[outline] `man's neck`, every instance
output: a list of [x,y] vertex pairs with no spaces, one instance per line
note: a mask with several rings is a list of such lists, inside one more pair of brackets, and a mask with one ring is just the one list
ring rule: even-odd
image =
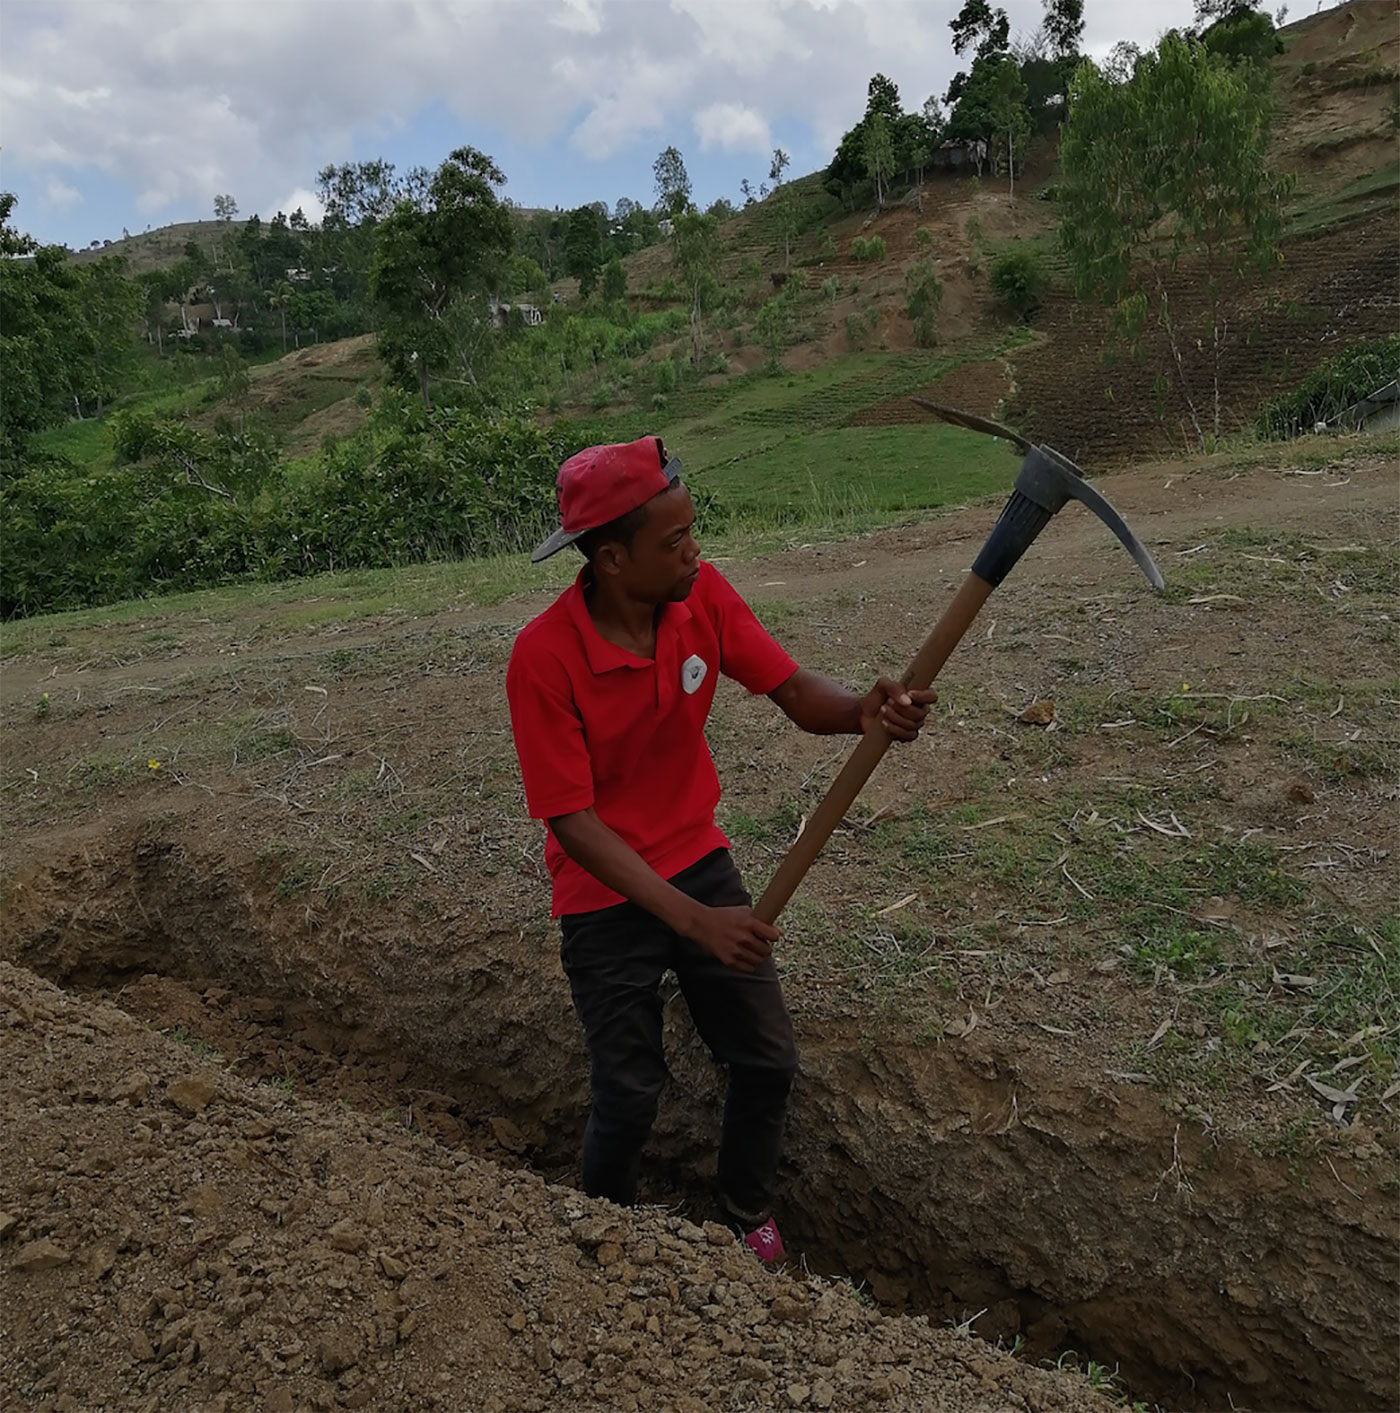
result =
[[583,588],[585,603],[594,626],[604,639],[640,657],[654,658],[657,626],[659,621],[661,606],[633,599],[618,590],[612,580],[599,582],[590,575],[585,576]]

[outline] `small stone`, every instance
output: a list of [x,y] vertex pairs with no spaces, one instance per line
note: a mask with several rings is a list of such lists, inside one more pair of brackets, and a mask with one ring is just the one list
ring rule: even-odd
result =
[[700,1227],[689,1221],[682,1221],[676,1233],[679,1238],[683,1241],[694,1243],[701,1243],[707,1240],[705,1231]]
[[211,1184],[203,1184],[192,1190],[181,1205],[179,1209],[181,1213],[193,1215],[200,1218],[208,1218],[217,1213],[222,1204],[222,1200],[216,1188]]
[[202,1111],[214,1096],[216,1089],[215,1083],[207,1077],[200,1075],[189,1075],[173,1083],[167,1088],[166,1095],[170,1102],[187,1115],[191,1116]]
[[361,1351],[361,1340],[351,1331],[341,1331],[324,1337],[320,1340],[317,1350],[318,1363],[326,1377],[333,1378],[358,1365]]
[[285,1387],[279,1386],[267,1394],[265,1401],[265,1413],[294,1413],[295,1403],[291,1391]]
[[835,1397],[835,1389],[830,1383],[823,1379],[818,1379],[812,1388],[811,1399],[812,1405],[819,1409],[828,1409],[832,1404]]
[[390,1280],[401,1281],[405,1279],[408,1273],[407,1265],[401,1260],[385,1252],[381,1252],[378,1259],[380,1268],[383,1275]]
[[722,1247],[733,1244],[736,1238],[733,1232],[728,1228],[718,1223],[712,1222],[706,1222],[703,1226],[703,1231],[708,1242],[711,1246]]
[[509,1316],[506,1322],[508,1329],[515,1333],[521,1333],[527,1328],[527,1320],[523,1311],[516,1311]]
[[142,1070],[134,1070],[121,1077],[110,1091],[110,1097],[114,1102],[129,1101],[134,1104],[144,1099],[149,1091],[151,1083],[150,1076]]
[[527,1138],[517,1125],[506,1117],[491,1117],[489,1123],[497,1142],[510,1153],[523,1154],[529,1146]]
[[543,1335],[537,1335],[534,1342],[533,1357],[537,1370],[542,1373],[549,1373],[553,1366],[553,1356],[548,1342]]
[[1046,699],[1035,700],[1021,712],[1017,719],[1024,724],[1046,725],[1053,721],[1055,709],[1053,699]]
[[788,1400],[793,1407],[801,1407],[807,1402],[811,1394],[811,1389],[807,1384],[795,1383],[788,1386],[787,1391]]
[[131,1336],[129,1343],[130,1354],[139,1362],[149,1362],[155,1358],[155,1350],[149,1338],[143,1330],[137,1329]]
[[624,1255],[623,1248],[615,1242],[604,1242],[597,1247],[595,1254],[599,1266],[606,1267],[611,1266],[622,1260]]
[[420,1318],[416,1312],[408,1312],[399,1323],[399,1337],[402,1342],[409,1339],[419,1326]]
[[348,1219],[342,1219],[331,1227],[329,1235],[330,1243],[334,1250],[349,1254],[358,1254],[366,1249],[368,1242],[363,1232]]
[[117,1242],[110,1240],[105,1240],[98,1243],[87,1256],[87,1265],[94,1279],[100,1280],[107,1276],[115,1266],[117,1255]]
[[582,1218],[574,1222],[570,1229],[571,1236],[576,1243],[583,1247],[594,1248],[606,1242],[619,1242],[624,1235],[621,1223],[613,1219],[601,1216],[591,1216]]
[[806,1302],[786,1296],[780,1295],[774,1299],[770,1308],[770,1314],[773,1321],[792,1323],[807,1323],[811,1317],[811,1311]]
[[765,1382],[771,1380],[772,1376],[771,1366],[765,1360],[747,1356],[740,1359],[738,1369],[738,1377],[742,1380]]
[[47,1237],[27,1244],[19,1249],[12,1262],[13,1268],[29,1273],[50,1269],[67,1264],[71,1259],[71,1253]]

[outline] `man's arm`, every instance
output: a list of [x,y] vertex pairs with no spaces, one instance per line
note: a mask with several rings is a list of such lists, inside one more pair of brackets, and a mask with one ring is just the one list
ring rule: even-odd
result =
[[756,918],[749,907],[710,907],[694,900],[659,875],[622,838],[600,820],[591,808],[550,818],[547,823],[566,854],[606,886],[653,915],[675,931],[713,954],[725,965],[741,972],[751,972],[771,954],[771,944],[781,936],[779,929]]
[[937,695],[933,690],[909,691],[894,679],[881,678],[870,692],[862,696],[809,669],[799,668],[768,696],[796,725],[813,734],[865,734],[877,720],[895,740],[908,741],[915,739]]

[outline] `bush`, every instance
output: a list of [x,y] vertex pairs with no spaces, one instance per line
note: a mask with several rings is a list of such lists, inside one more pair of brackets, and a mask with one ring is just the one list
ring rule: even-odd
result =
[[914,327],[916,342],[920,347],[929,348],[937,342],[937,322],[941,307],[943,292],[931,259],[925,258],[911,267],[906,275],[906,311]]
[[992,292],[1003,305],[1022,321],[1028,320],[1038,307],[1049,285],[1049,278],[1043,257],[1034,249],[1019,249],[1003,253],[993,261],[989,274],[989,282]]
[[161,422],[147,439],[141,464],[95,473],[55,460],[33,460],[0,487],[0,613],[6,617],[103,603],[175,589],[199,588],[241,578],[276,580],[333,569],[377,567],[498,551],[535,542],[555,520],[554,478],[559,463],[577,447],[566,441],[567,428],[543,429],[518,415],[492,420],[449,409],[426,412],[411,398],[387,393],[363,430],[338,444],[326,445],[308,471],[289,480],[266,439],[239,433],[210,437],[179,423]]
[[668,360],[655,363],[653,371],[653,381],[656,392],[663,395],[669,394],[675,391],[678,383],[678,373],[675,362]]
[[839,294],[840,286],[839,276],[832,274],[821,285],[821,293],[829,302],[834,304]]
[[876,235],[868,238],[858,237],[853,238],[850,244],[850,254],[852,259],[861,262],[872,262],[882,260],[886,257],[886,245],[882,236]]
[[1284,439],[1310,431],[1319,422],[1330,421],[1400,374],[1400,334],[1358,342],[1323,364],[1305,379],[1296,390],[1268,401],[1258,411],[1256,423],[1260,435],[1266,439]]

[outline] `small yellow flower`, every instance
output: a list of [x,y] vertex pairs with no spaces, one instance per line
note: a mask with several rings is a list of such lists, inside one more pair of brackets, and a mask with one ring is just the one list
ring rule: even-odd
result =
[[161,769],[161,763],[155,759],[150,759],[148,762],[148,768],[154,771]]
[[1190,684],[1184,681],[1181,686],[1181,690],[1183,694],[1189,693],[1190,688]]

